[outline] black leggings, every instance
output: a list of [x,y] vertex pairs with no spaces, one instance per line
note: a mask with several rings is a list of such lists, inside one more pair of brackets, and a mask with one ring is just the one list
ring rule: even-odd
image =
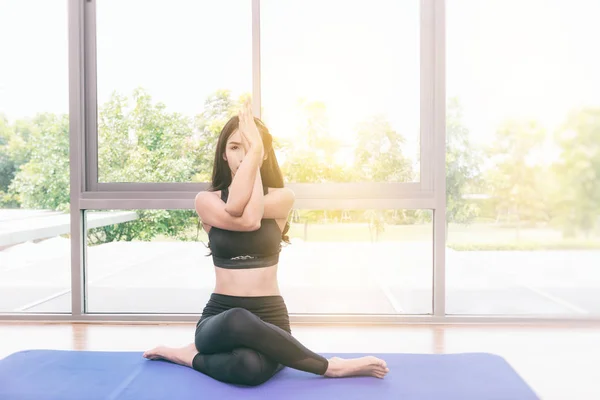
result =
[[285,366],[312,373],[322,375],[326,372],[328,365],[327,359],[309,350],[287,332],[279,327],[264,321],[250,311],[240,307],[232,308],[217,315],[207,317],[197,325],[195,337],[195,345],[199,353],[194,357],[192,365],[194,369],[223,382],[253,386],[260,385],[268,380]]

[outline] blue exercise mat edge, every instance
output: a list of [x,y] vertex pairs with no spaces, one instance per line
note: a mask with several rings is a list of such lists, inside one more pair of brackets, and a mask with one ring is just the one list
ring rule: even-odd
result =
[[[538,400],[536,394],[503,357],[489,353],[427,354],[405,353],[377,353],[371,354],[385,359],[390,367],[390,374],[384,379],[364,377],[329,379],[287,368],[280,372],[268,382],[255,388],[248,388],[221,383],[191,369],[167,362],[146,360],[142,356],[143,352],[133,351],[113,351],[30,349],[14,353],[0,360],[0,400],[9,395],[16,399],[35,398],[40,400],[55,399],[74,399],[81,395],[80,387],[65,388],[63,383],[76,378],[76,382],[93,387],[121,382],[104,395],[98,393],[98,397],[85,397],[91,399],[151,399],[168,398],[165,392],[161,395],[160,390],[168,381],[180,391],[172,394],[177,399],[193,398],[198,391],[220,398],[243,395],[248,399],[278,398],[283,395],[288,399],[311,397],[318,399],[343,394],[345,399],[373,396],[377,398],[478,400],[485,399]],[[367,355],[360,353],[322,353],[323,356],[356,357]],[[38,382],[38,389],[30,381],[17,379],[20,373],[29,374],[31,379]],[[26,368],[41,363],[47,366],[36,369]],[[52,391],[57,389],[60,393],[53,397]],[[13,384],[7,377],[7,373],[14,380]],[[79,364],[78,370],[73,364]]]

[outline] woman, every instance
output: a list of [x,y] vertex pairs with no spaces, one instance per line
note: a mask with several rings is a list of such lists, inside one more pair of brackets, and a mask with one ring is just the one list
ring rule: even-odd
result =
[[325,358],[309,350],[292,336],[287,309],[278,287],[277,276],[278,260],[282,239],[287,242],[287,219],[294,202],[294,194],[283,186],[283,178],[274,153],[271,136],[260,120],[253,118],[249,101],[244,104],[237,117],[233,117],[223,128],[217,142],[211,190],[196,195],[195,208],[209,237],[209,244],[215,266],[216,286],[196,326],[194,343],[182,348],[157,347],[144,353],[144,357],[152,360],[163,359],[187,366],[223,382],[253,386],[264,383],[285,366],[328,377],[340,377],[365,375],[383,378],[388,371],[385,361],[371,356],[353,359]]

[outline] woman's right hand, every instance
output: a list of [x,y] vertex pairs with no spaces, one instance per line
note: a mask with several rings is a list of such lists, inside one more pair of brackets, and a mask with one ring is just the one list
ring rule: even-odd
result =
[[238,114],[239,120],[239,128],[245,145],[247,145],[247,151],[257,151],[261,156],[261,158],[264,157],[264,147],[261,136],[253,117],[250,99],[248,97],[242,106]]

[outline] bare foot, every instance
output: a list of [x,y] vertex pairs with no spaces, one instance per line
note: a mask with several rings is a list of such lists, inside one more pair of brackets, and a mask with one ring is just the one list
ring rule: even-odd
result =
[[371,376],[379,378],[383,378],[389,371],[384,360],[371,356],[364,357],[351,359],[344,359],[337,357],[333,357],[328,360],[329,364],[324,376],[337,378],[355,376]]
[[163,346],[159,346],[147,351],[143,355],[143,357],[152,360],[158,360],[163,359],[178,364],[190,367],[192,367],[192,363],[193,359],[198,352],[194,344],[192,343],[184,347],[176,348]]

